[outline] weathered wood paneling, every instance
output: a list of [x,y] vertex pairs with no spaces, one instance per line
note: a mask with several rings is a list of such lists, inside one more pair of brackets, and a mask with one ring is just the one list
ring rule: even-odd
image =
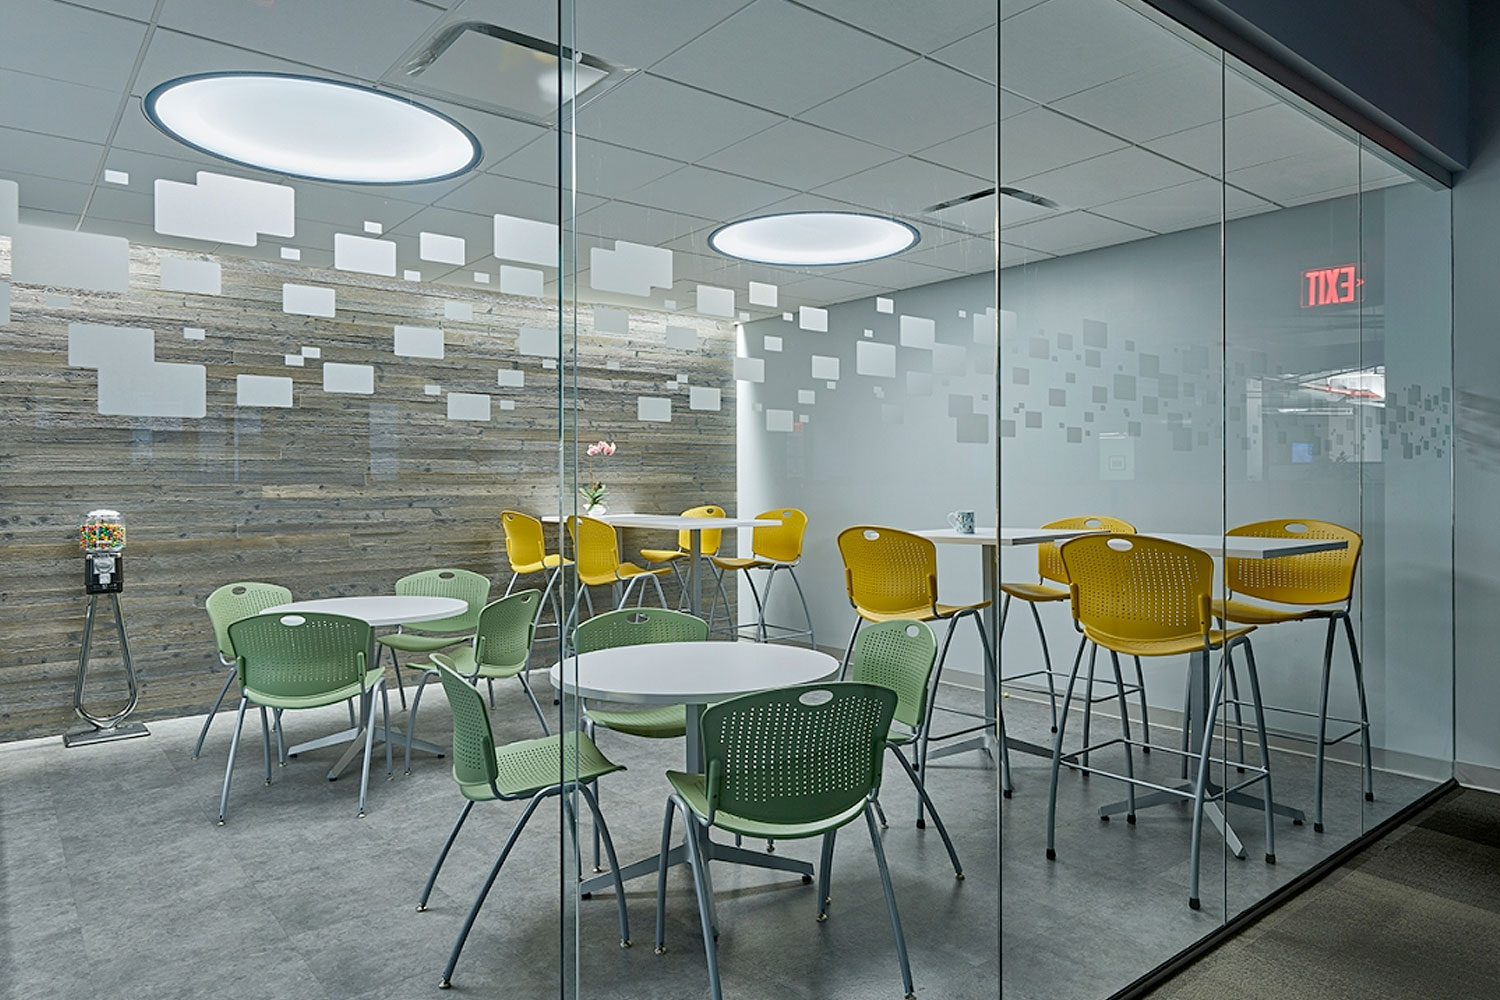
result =
[[[517,352],[519,327],[557,327],[557,310],[537,300],[221,256],[224,294],[213,298],[159,290],[159,256],[176,252],[136,246],[131,250],[131,291],[116,296],[14,285],[11,323],[0,327],[0,740],[57,733],[71,725],[70,696],[85,601],[75,531],[80,514],[99,506],[116,507],[128,517],[127,584],[122,598],[135,662],[145,681],[138,715],[148,719],[206,710],[222,681],[202,600],[215,587],[240,578],[279,581],[301,598],[388,592],[403,573],[446,564],[490,574],[500,593],[508,579],[497,513],[506,506],[540,513],[558,508],[560,372]],[[576,431],[580,440],[614,439],[620,453],[598,464],[614,509],[671,512],[709,501],[733,508],[735,485],[733,326],[679,313],[669,318],[700,333],[696,352],[666,347],[663,314],[632,311],[630,336],[594,333],[588,308],[579,310]],[[69,322],[153,328],[157,360],[207,365],[207,416],[202,419],[107,417],[97,412],[95,371],[66,365]],[[290,376],[294,381],[294,409],[249,409],[234,405],[237,374]],[[330,320],[282,313],[283,281],[336,286],[339,312]],[[395,324],[439,326],[447,332],[443,360],[397,357],[392,353]],[[375,396],[323,393],[320,366],[326,360],[375,366]],[[489,424],[449,422],[444,399],[423,393],[433,384],[449,390],[492,394]],[[107,631],[98,650],[99,685],[90,692],[90,706],[113,704],[112,637]],[[720,412],[689,411],[686,386],[667,386],[677,376],[725,391]],[[671,423],[638,422],[637,395],[672,396]],[[472,302],[474,322],[444,320],[444,301]],[[498,368],[523,369],[525,388],[498,387]],[[627,553],[669,538],[632,532],[625,539]],[[323,353],[299,369],[282,360],[307,346]],[[9,243],[0,238],[0,274],[9,275]],[[183,327],[204,328],[205,340],[184,340]]]

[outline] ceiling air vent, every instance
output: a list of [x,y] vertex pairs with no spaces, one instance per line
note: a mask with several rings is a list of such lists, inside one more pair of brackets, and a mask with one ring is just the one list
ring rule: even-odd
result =
[[[996,230],[997,209],[996,188],[989,188],[924,208],[923,213],[936,221],[980,234],[990,234]],[[1001,193],[1009,193],[1014,189],[1002,188]]]

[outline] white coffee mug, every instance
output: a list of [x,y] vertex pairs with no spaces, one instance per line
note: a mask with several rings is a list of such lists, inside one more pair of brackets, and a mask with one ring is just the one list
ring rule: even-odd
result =
[[962,534],[973,534],[975,529],[975,512],[971,510],[958,510],[947,513],[947,519],[953,529]]

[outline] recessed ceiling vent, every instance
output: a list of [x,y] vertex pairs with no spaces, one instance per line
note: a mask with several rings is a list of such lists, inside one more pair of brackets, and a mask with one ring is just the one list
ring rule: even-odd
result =
[[[633,71],[543,40],[487,23],[471,21],[446,26],[422,46],[400,69],[385,80],[392,87],[474,108],[545,124],[556,123],[560,107],[575,99],[579,107],[603,93]],[[567,79],[559,80],[559,66],[565,59],[571,62],[562,75]]]
[[[990,188],[923,208],[923,213],[938,222],[979,234],[990,234],[996,230],[998,209],[995,188]],[[1000,189],[1006,193],[1011,189]]]

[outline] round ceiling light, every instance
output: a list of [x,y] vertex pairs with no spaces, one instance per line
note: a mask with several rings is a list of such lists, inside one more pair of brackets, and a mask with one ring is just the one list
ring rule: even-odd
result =
[[757,263],[790,266],[814,266],[850,264],[874,260],[903,252],[916,244],[921,237],[914,227],[890,218],[851,212],[799,212],[759,217],[733,222],[714,231],[709,238],[710,247],[723,255]]
[[478,163],[482,152],[475,136],[453,119],[411,101],[361,86],[324,79],[280,74],[246,72],[193,75],[162,83],[146,95],[144,113],[163,132],[189,146],[222,159],[294,177],[357,184],[403,184],[441,180],[462,174]]

